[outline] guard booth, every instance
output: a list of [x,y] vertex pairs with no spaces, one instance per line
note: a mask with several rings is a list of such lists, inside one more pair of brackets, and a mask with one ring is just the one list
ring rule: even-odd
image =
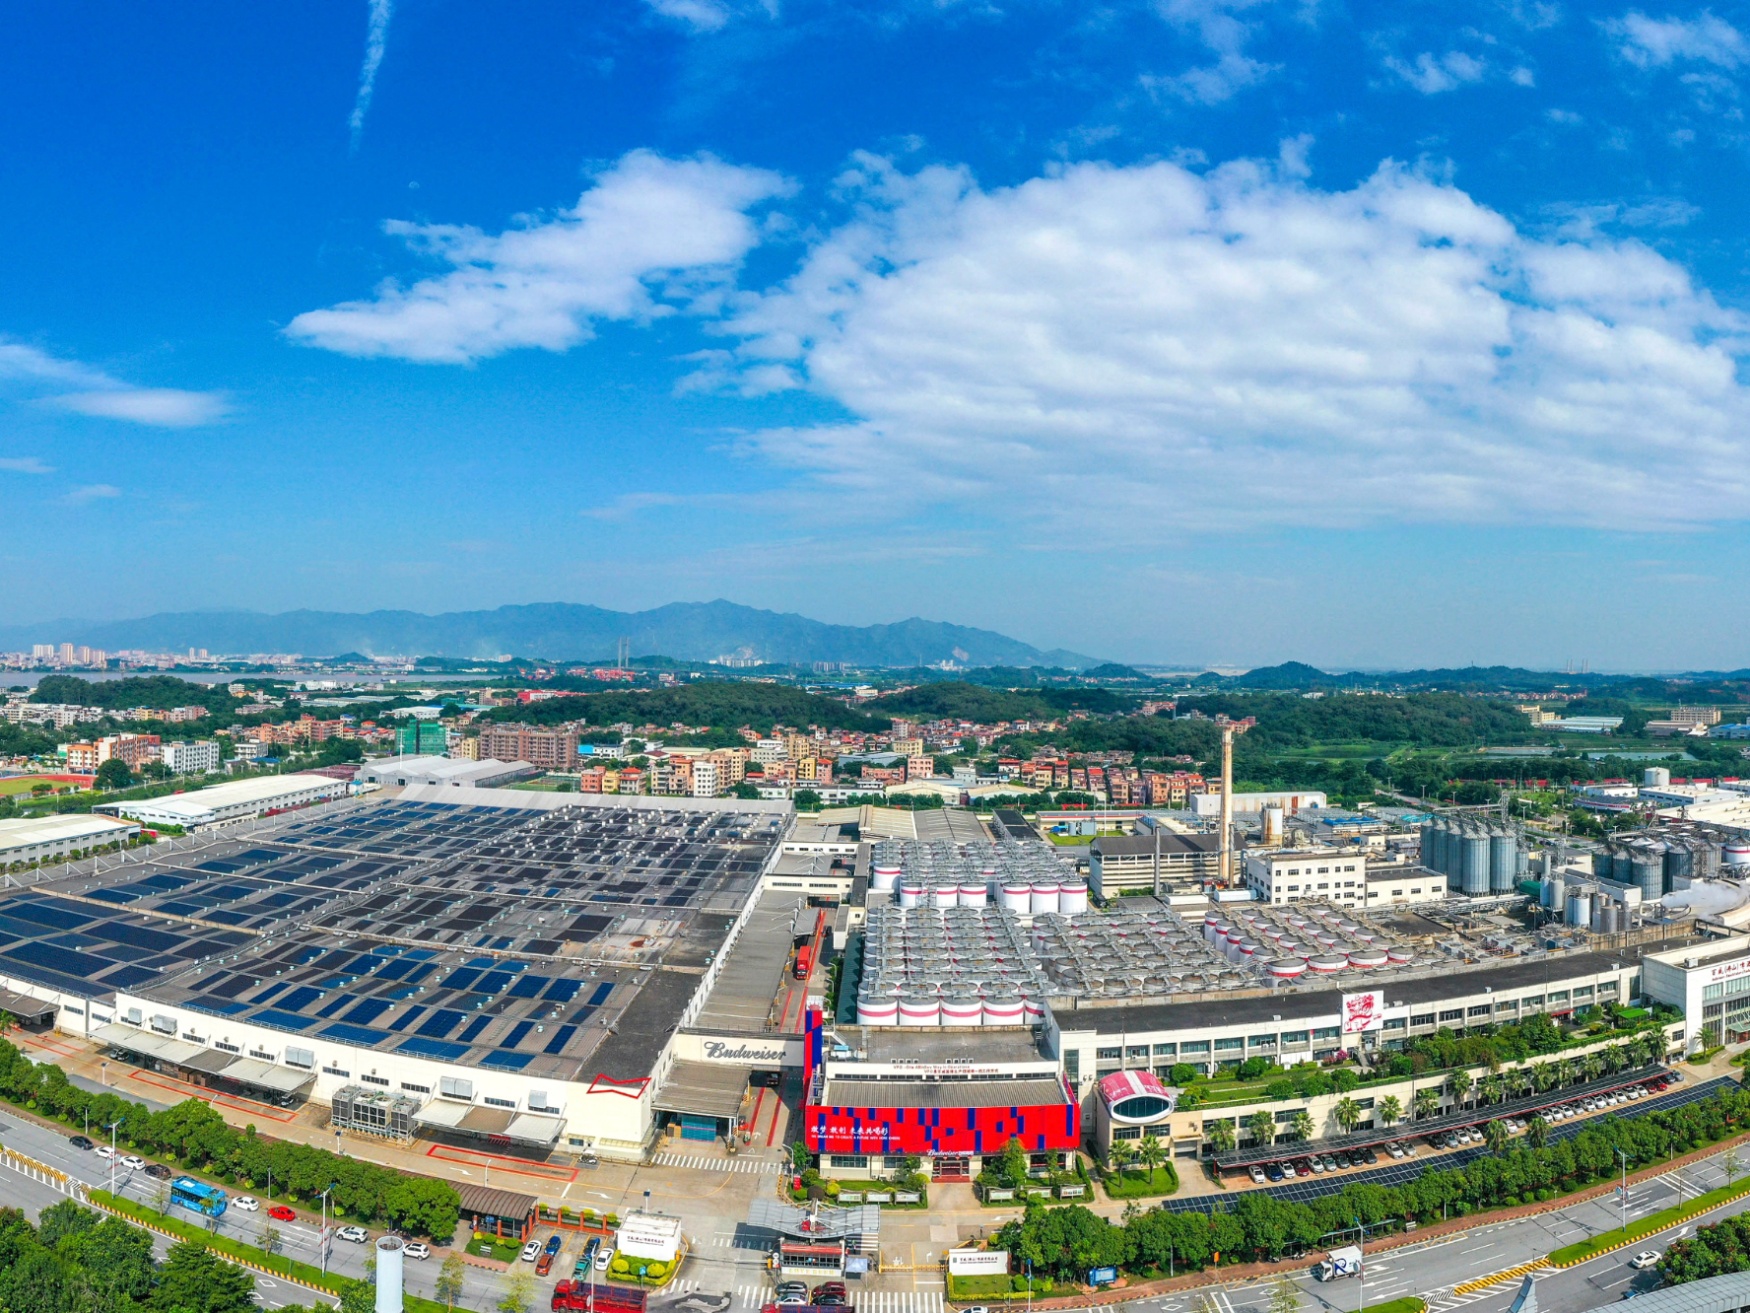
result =
[[460,1214],[472,1231],[491,1234],[503,1239],[526,1240],[534,1229],[537,1200],[532,1197],[465,1183],[456,1187],[460,1198]]
[[696,1142],[726,1141],[743,1122],[750,1101],[749,1090],[753,1067],[741,1064],[682,1061],[675,1061],[653,1101],[659,1127],[675,1127],[681,1139]]
[[812,1282],[833,1278],[841,1278],[845,1275],[846,1247],[844,1240],[810,1242],[785,1239],[780,1239],[776,1254],[776,1268],[779,1279],[799,1279]]

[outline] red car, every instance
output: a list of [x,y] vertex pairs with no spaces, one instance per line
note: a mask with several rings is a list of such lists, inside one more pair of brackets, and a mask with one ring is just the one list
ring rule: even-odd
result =
[[287,1222],[296,1221],[296,1215],[293,1209],[284,1205],[274,1205],[267,1210],[270,1218],[277,1221]]

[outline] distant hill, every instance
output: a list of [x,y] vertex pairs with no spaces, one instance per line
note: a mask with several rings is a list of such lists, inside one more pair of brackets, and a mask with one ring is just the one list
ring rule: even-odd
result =
[[663,655],[697,663],[728,657],[772,663],[834,662],[876,667],[923,666],[950,661],[967,666],[1052,666],[1080,670],[1099,665],[1098,659],[1065,650],[1047,651],[992,631],[914,618],[891,624],[864,626],[835,625],[718,600],[706,603],[678,603],[630,614],[582,604],[548,603],[429,615],[408,611],[379,611],[363,614],[309,611],[270,614],[244,611],[163,613],[132,620],[105,622],[67,621],[0,629],[0,648],[15,650],[39,642],[73,642],[102,648],[182,651],[194,647],[227,654],[293,652],[312,657],[354,651],[374,656],[431,656],[489,658],[509,654],[565,660],[600,659],[626,637],[634,655]]

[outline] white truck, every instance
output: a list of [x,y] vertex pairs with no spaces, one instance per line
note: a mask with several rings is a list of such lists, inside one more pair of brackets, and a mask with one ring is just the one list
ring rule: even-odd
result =
[[1359,1246],[1347,1246],[1331,1250],[1327,1258],[1314,1266],[1313,1274],[1319,1281],[1328,1281],[1341,1278],[1358,1276],[1362,1269],[1363,1255]]

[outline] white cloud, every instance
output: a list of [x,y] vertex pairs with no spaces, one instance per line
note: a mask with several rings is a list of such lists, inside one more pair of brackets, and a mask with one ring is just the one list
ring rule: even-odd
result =
[[1480,82],[1488,70],[1483,61],[1461,51],[1451,51],[1439,56],[1426,52],[1419,54],[1414,61],[1407,61],[1395,56],[1387,57],[1384,62],[1386,67],[1414,89],[1428,96],[1453,90],[1461,86]]
[[117,419],[158,427],[191,427],[219,422],[231,412],[223,393],[136,387],[81,362],[61,358],[29,345],[0,339],[0,380],[10,380],[35,389],[73,387],[81,391],[43,396],[46,404],[92,416]]
[[122,495],[120,489],[111,484],[93,484],[77,488],[68,493],[64,500],[72,504],[86,504],[94,501],[118,498]]
[[69,394],[51,398],[51,404],[83,415],[124,420],[157,427],[196,427],[216,423],[229,415],[230,407],[220,394],[161,388],[125,388]]
[[349,122],[352,147],[356,150],[373,96],[375,80],[386,51],[386,40],[393,9],[392,0],[368,0],[367,44],[361,67],[354,107]]
[[385,231],[451,267],[449,271],[405,286],[386,281],[372,298],[299,314],[285,331],[298,341],[355,356],[387,356],[422,362],[465,363],[527,346],[560,352],[593,336],[593,320],[643,320],[684,307],[710,306],[760,236],[749,210],[786,189],[782,179],[771,172],[728,165],[708,156],[674,160],[637,150],[603,173],[572,208],[548,217],[525,218],[521,225],[493,235],[469,226],[388,223]]
[[1607,22],[1604,27],[1617,39],[1619,54],[1638,67],[1665,67],[1680,61],[1698,61],[1734,70],[1750,61],[1750,48],[1743,34],[1729,23],[1706,11],[1693,19],[1669,18],[1655,19],[1637,11],[1632,11],[1620,19]]
[[963,171],[936,168],[909,175],[867,158],[850,175],[861,207],[856,219],[821,239],[784,287],[746,300],[726,327],[741,338],[735,360],[769,375],[776,366],[851,414],[846,422],[756,432],[743,449],[898,514],[945,506],[960,520],[993,517],[1023,541],[1034,530],[1075,541],[1147,543],[1196,529],[1408,521],[1583,524],[1654,528],[1744,517],[1750,502],[1750,398],[1736,375],[1748,325],[1694,286],[1685,270],[1636,241],[1535,239],[1462,192],[1388,162],[1352,191],[1320,192],[1286,170],[1242,161],[1200,175],[1165,162],[1126,168],[1087,164],[1003,190],[981,191]]
[[53,472],[53,469],[38,458],[32,457],[11,457],[9,458],[0,458],[0,471],[37,475],[45,475]]
[[696,33],[716,32],[728,24],[730,16],[729,7],[718,0],[646,0],[652,10],[666,17],[675,19]]
[[1262,82],[1280,66],[1264,63],[1244,53],[1254,29],[1237,14],[1260,6],[1268,0],[1157,0],[1157,6],[1163,17],[1182,30],[1193,32],[1216,57],[1215,64],[1194,68],[1175,75],[1145,75],[1141,82],[1150,93],[1170,95],[1196,104],[1212,105],[1224,102],[1242,90]]

